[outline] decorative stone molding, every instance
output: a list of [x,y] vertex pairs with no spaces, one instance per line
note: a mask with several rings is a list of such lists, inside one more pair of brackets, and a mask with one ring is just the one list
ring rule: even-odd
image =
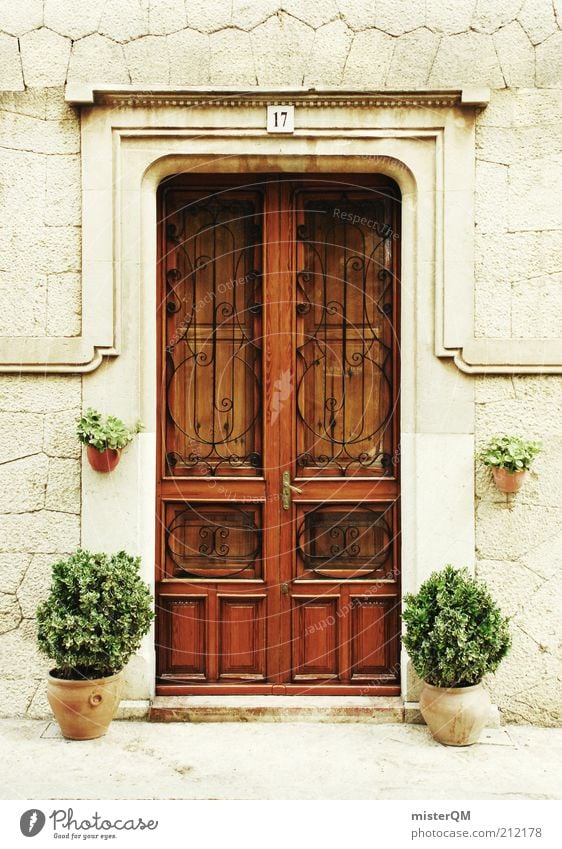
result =
[[[403,202],[402,285],[413,299],[433,299],[433,325],[427,328],[437,358],[451,358],[463,373],[531,373],[562,372],[562,352],[556,340],[474,338],[474,299],[473,250],[474,213],[474,128],[476,112],[488,104],[488,89],[378,92],[332,89],[233,89],[74,85],[67,88],[66,101],[81,107],[83,232],[83,332],[79,338],[0,339],[0,370],[11,372],[87,372],[95,370],[105,357],[117,357],[121,351],[123,280],[129,280],[133,269],[155,282],[155,269],[146,268],[155,258],[155,249],[137,251],[139,241],[156,242],[155,212],[148,214],[159,180],[178,171],[218,171],[229,170],[379,172],[392,176],[401,187]],[[267,135],[265,106],[283,103],[295,105],[295,133],[281,136]],[[130,243],[131,225],[127,222],[127,242],[123,238],[124,215],[135,220],[134,248]]]

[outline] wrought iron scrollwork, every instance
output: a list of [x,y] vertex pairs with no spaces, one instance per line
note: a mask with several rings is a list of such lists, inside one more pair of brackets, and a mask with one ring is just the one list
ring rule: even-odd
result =
[[305,434],[300,446],[297,461],[299,468],[315,468],[343,476],[368,471],[383,474],[391,468],[392,439],[390,426],[393,409],[392,373],[393,363],[392,333],[393,299],[393,276],[388,266],[392,256],[389,241],[392,231],[386,223],[389,213],[384,201],[376,199],[353,200],[344,193],[338,200],[306,202],[304,209],[304,222],[297,227],[297,237],[303,248],[304,265],[296,275],[298,296],[297,313],[302,319],[304,340],[297,350],[299,373],[297,389],[297,412]]
[[166,312],[175,319],[174,327],[169,324],[165,350],[167,364],[168,470],[176,474],[218,475],[242,468],[252,471],[261,470],[262,460],[259,442],[261,429],[261,350],[255,334],[255,323],[261,312],[261,271],[255,264],[261,255],[259,216],[262,200],[256,191],[254,198],[229,198],[228,193],[193,200],[174,213],[174,220],[166,227],[168,263],[174,264],[166,273]]
[[386,578],[392,574],[392,528],[385,511],[363,506],[357,507],[340,506],[332,508],[319,507],[308,511],[299,526],[297,533],[297,547],[305,568],[322,577],[381,577],[381,572]]
[[256,522],[255,512],[231,506],[227,508],[221,505],[211,508],[207,506],[201,507],[189,506],[177,511],[166,530],[166,549],[170,560],[178,570],[177,574],[182,577],[235,577],[255,566],[261,552],[261,531]]

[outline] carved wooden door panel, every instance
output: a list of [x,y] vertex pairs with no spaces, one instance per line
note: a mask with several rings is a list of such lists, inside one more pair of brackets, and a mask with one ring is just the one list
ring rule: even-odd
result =
[[394,184],[381,178],[305,180],[284,177],[218,178],[201,183],[186,175],[166,182],[159,197],[159,423],[157,486],[157,689],[160,694],[217,693],[397,694],[399,690],[399,445],[398,276],[399,197]]

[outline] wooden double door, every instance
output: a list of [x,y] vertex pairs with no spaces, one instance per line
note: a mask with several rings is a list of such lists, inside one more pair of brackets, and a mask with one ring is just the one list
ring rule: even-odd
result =
[[157,690],[159,694],[229,693],[394,695],[399,693],[399,254],[400,196],[395,183],[379,176],[309,178],[293,175],[216,176],[202,181],[183,174],[166,181],[159,191],[159,278],[158,319],[159,428],[157,482]]

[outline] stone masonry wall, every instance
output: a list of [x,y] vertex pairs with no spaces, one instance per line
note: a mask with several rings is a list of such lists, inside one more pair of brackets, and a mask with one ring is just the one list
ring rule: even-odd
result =
[[[63,85],[68,82],[253,86],[257,85],[360,86],[375,89],[488,85],[493,89],[492,100],[477,122],[476,269],[476,334],[485,337],[555,337],[561,328],[562,219],[561,90],[562,80],[562,0],[24,0],[0,0],[0,335],[75,335],[80,333],[80,148],[78,115],[64,103]],[[556,376],[476,378],[476,443],[503,429],[543,437],[545,448],[536,465],[537,477],[510,503],[491,486],[485,472],[477,470],[477,567],[513,619],[514,649],[490,685],[507,720],[553,724],[561,722],[562,676],[559,651],[562,542],[562,510],[560,504],[562,378]],[[52,561],[80,544],[79,451],[73,433],[82,398],[79,377],[0,377],[0,714],[44,714],[42,677],[46,666],[34,649],[33,611],[46,589]]]

